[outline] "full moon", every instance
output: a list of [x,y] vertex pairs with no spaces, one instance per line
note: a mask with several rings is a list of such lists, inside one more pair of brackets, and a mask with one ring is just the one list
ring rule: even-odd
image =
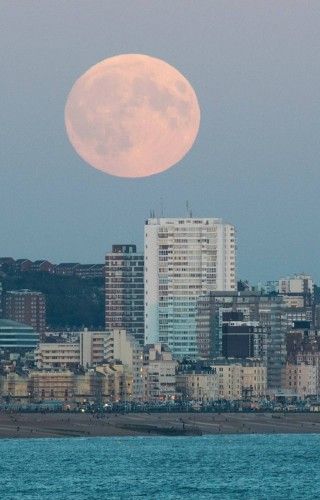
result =
[[198,133],[200,121],[200,110],[196,95],[188,80],[176,69],[161,59],[139,54],[124,54],[106,59],[93,66],[76,80],[68,96],[65,108],[65,123],[69,140],[80,157],[93,167],[109,174],[121,177],[143,177],[159,173],[168,169],[181,160],[191,148]]

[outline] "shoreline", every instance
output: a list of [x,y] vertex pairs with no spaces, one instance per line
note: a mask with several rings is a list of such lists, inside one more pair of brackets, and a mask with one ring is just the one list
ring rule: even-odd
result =
[[241,434],[285,434],[320,433],[320,413],[218,413],[153,413],[101,414],[55,413],[22,413],[0,413],[0,439],[15,438],[103,437],[138,436],[187,436]]

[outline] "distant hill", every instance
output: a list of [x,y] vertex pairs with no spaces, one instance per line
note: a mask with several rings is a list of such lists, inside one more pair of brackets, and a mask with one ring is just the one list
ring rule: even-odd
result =
[[93,329],[104,329],[104,282],[103,278],[84,279],[76,276],[59,276],[42,272],[34,272],[12,273],[8,273],[3,273],[0,277],[4,291],[24,289],[29,289],[35,291],[40,291],[46,295],[47,309],[47,326],[51,329],[79,328],[86,327]]

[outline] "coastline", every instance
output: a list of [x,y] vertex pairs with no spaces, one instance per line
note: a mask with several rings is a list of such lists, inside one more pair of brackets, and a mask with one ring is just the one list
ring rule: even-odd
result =
[[215,434],[249,434],[320,433],[320,413],[279,413],[149,413],[106,414],[56,413],[0,413],[0,439],[11,438],[85,437],[130,436],[189,436]]

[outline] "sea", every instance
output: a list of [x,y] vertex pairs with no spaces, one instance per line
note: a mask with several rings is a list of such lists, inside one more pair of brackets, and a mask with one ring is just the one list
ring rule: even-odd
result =
[[228,435],[193,437],[127,437],[36,439],[0,439],[0,496],[1,500],[22,499],[60,500],[69,499],[85,500],[100,499],[233,499],[320,499],[320,434],[288,435]]

